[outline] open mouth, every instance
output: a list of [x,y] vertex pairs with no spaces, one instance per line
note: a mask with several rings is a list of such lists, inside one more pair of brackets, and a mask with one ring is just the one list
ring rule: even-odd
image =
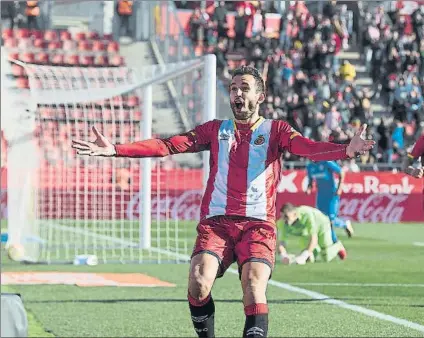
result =
[[236,108],[240,110],[243,106],[244,105],[243,102],[239,101],[236,101],[235,104]]

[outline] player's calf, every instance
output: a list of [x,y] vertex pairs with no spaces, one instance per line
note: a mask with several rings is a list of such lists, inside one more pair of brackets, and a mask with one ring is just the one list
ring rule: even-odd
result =
[[244,309],[246,317],[244,332],[243,333],[243,337],[266,337],[268,330],[268,307],[266,297],[266,293],[267,283],[271,273],[271,268],[266,264],[262,262],[247,262],[242,266],[241,280],[242,284]]
[[190,268],[188,292],[188,297],[191,316],[194,328],[199,337],[214,337],[214,318],[215,308],[211,293],[210,293],[219,268],[218,260],[213,256],[206,253],[195,255],[192,259]]

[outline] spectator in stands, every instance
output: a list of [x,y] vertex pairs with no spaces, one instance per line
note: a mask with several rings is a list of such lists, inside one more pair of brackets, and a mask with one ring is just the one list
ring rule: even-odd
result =
[[131,36],[130,19],[133,13],[133,1],[129,0],[119,0],[117,4],[117,12],[120,19],[120,36],[127,36],[127,37]]
[[219,1],[217,6],[214,11],[212,18],[216,25],[218,39],[223,38],[227,38],[228,36],[228,31],[227,14],[228,12],[226,7],[225,6],[225,1]]
[[235,18],[235,24],[234,28],[235,34],[234,44],[235,48],[245,47],[245,42],[247,26],[248,22],[248,15],[245,14],[245,10],[244,7],[240,6],[237,11],[237,14]]
[[323,9],[323,15],[327,18],[331,20],[332,19],[336,13],[336,5],[337,1],[331,0],[326,3]]
[[37,18],[40,16],[40,9],[38,3],[38,1],[26,1],[26,9],[25,13],[27,18],[27,28],[30,29],[39,29],[38,20]]
[[9,20],[9,29],[13,29],[15,24],[15,20],[19,7],[19,1],[3,1],[1,5],[1,17],[2,21],[4,19]]

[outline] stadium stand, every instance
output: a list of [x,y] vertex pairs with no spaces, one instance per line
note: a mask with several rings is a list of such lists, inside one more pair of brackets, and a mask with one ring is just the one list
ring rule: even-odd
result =
[[[344,142],[351,137],[361,122],[369,125],[369,135],[375,135],[379,146],[369,155],[362,157],[359,162],[365,167],[383,169],[400,162],[408,147],[423,130],[423,59],[422,52],[423,10],[419,7],[407,8],[398,2],[398,6],[394,8],[368,3],[350,10],[344,1],[325,3],[321,13],[317,12],[312,3],[298,1],[289,6],[281,21],[272,8],[262,6],[262,2],[238,1],[235,6],[236,13],[228,11],[226,4],[201,8],[199,3],[178,11],[178,15],[197,55],[213,52],[217,55],[219,74],[223,81],[228,80],[233,69],[243,64],[251,64],[261,69],[267,80],[268,90],[267,104],[262,106],[264,116],[286,119],[296,128],[311,138]],[[170,41],[174,52],[179,41]],[[287,160],[299,160],[291,155]]]

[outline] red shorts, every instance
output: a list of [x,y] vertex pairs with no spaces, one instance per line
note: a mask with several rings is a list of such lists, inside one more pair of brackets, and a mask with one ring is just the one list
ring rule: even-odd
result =
[[202,253],[208,253],[214,256],[218,259],[220,266],[220,270],[217,277],[221,277],[229,266],[234,262],[237,261],[240,273],[244,263],[254,261],[266,263],[273,270],[275,260],[276,240],[276,229],[273,224],[265,221],[243,217],[218,216],[200,221],[197,227],[197,237],[192,256]]

